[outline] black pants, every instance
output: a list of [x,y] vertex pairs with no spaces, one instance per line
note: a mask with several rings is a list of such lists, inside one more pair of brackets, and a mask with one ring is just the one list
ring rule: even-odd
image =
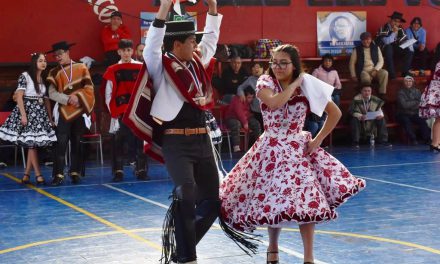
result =
[[402,74],[405,75],[409,73],[409,70],[411,65],[413,54],[408,48],[404,49],[400,48],[398,45],[392,44],[388,44],[390,45],[385,45],[383,49],[383,54],[386,66],[389,73],[389,78],[393,80],[396,76],[396,69],[394,63],[394,56],[398,57],[400,62],[402,63]]
[[174,213],[175,225],[175,231],[177,262],[187,262],[196,260],[196,245],[207,232],[218,215],[220,205],[219,196],[219,181],[217,167],[215,162],[209,137],[207,134],[186,136],[184,135],[164,135],[162,148],[166,165],[168,172],[174,183],[178,204]]
[[[352,117],[351,121],[352,137],[352,142],[354,142],[358,143],[362,135],[360,134],[364,133],[364,138],[365,136],[369,137],[369,135],[365,135],[365,130],[363,127],[363,122],[365,121],[361,121],[355,117]],[[388,142],[388,132],[386,126],[385,118],[384,118],[377,120],[378,119],[372,120],[370,121],[373,122],[376,127],[377,133],[377,142],[380,143],[384,142]]]
[[413,124],[415,124],[419,127],[421,134],[422,139],[424,142],[428,142],[430,140],[431,134],[429,127],[427,125],[426,120],[418,116],[418,114],[414,115],[399,114],[396,117],[397,120],[402,126],[410,139],[410,140],[415,141],[417,137],[416,136],[413,126]]
[[75,172],[79,173],[82,171],[83,159],[81,151],[80,142],[81,136],[85,133],[86,129],[83,117],[81,116],[71,122],[67,122],[60,116],[56,130],[57,141],[55,149],[55,157],[53,171],[53,176],[59,175],[63,175],[64,171],[65,163],[65,155],[70,139],[71,147],[71,159],[70,172]]
[[120,117],[119,122],[120,127],[119,129],[112,138],[112,159],[113,173],[117,170],[123,170],[124,152],[125,147],[130,160],[131,161],[133,157],[136,161],[136,172],[143,170],[148,171],[146,156],[143,152],[143,141],[133,134],[129,128],[124,124]]

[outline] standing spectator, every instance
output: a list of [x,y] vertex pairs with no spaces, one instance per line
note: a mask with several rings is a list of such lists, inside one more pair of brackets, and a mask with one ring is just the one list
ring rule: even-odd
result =
[[[241,83],[237,89],[237,94],[242,102],[246,102],[246,97],[244,93],[244,90],[248,87],[252,88],[255,91],[258,78],[262,75],[264,70],[262,64],[258,62],[254,62],[251,66],[251,76],[249,76],[242,84]],[[261,111],[260,103],[258,99],[255,96],[250,106],[251,111],[254,116],[260,123],[260,127],[262,128],[264,127],[263,122]]]
[[415,39],[418,41],[408,48],[413,53],[412,58],[419,58],[419,62],[416,68],[420,69],[420,75],[424,77],[424,70],[427,69],[427,61],[429,53],[426,47],[426,30],[422,26],[422,21],[420,17],[414,17],[409,26],[405,31],[409,39]]
[[229,104],[235,94],[237,94],[237,89],[239,85],[243,83],[248,76],[247,72],[242,66],[242,62],[240,56],[236,56],[231,58],[230,63],[230,67],[226,68],[223,72],[222,71],[220,92],[223,97],[222,100],[224,103]]
[[425,120],[418,116],[419,106],[421,98],[421,93],[415,86],[415,82],[414,78],[410,76],[406,76],[404,79],[404,84],[402,88],[398,91],[397,98],[397,109],[396,118],[398,122],[402,125],[411,141],[411,144],[416,145],[418,144],[416,135],[413,128],[413,124],[416,124],[420,130],[422,138],[424,142],[429,143],[430,139],[430,130]]
[[360,35],[362,45],[358,46],[354,49],[350,59],[349,66],[351,77],[354,81],[359,82],[362,84],[371,85],[372,80],[375,79],[379,82],[379,94],[382,98],[386,93],[388,81],[388,72],[383,68],[384,62],[381,51],[372,41],[371,33],[365,32]]
[[241,151],[240,146],[240,129],[243,128],[247,131],[249,131],[251,139],[256,140],[261,133],[261,127],[259,122],[252,113],[251,109],[251,105],[255,97],[255,91],[252,87],[248,87],[244,89],[245,100],[243,103],[239,95],[234,96],[226,111],[225,115],[225,119],[228,127],[231,131],[232,143],[234,152],[238,152]]
[[[372,88],[368,85],[364,85],[361,89],[361,93],[355,96],[352,102],[349,110],[352,117],[351,121],[352,133],[352,146],[359,149],[359,142],[361,137],[374,137],[375,129],[377,132],[377,143],[386,146],[392,146],[388,141],[388,132],[386,126],[386,122],[383,114],[382,107],[384,105],[384,101],[377,97],[372,95]],[[381,112],[375,119],[367,119],[367,112]]]
[[135,60],[142,63],[144,62],[143,53],[143,52],[145,45],[143,43],[139,43],[136,47],[135,52]]
[[121,39],[131,39],[131,34],[129,30],[126,26],[122,24],[122,15],[119,11],[115,11],[111,13],[110,20],[110,24],[105,25],[101,32],[101,40],[104,48],[105,54],[105,65],[109,66],[116,63],[121,59],[117,52],[118,48],[118,44]]
[[341,91],[342,87],[338,73],[334,67],[333,69],[333,64],[334,60],[332,56],[329,54],[325,54],[322,58],[321,65],[313,71],[312,75],[317,78],[329,84],[335,88],[332,95],[332,99],[335,104],[339,106],[340,102]]
[[50,84],[49,89],[49,98],[56,102],[53,112],[57,129],[56,133],[57,141],[53,172],[53,177],[51,185],[57,186],[63,183],[64,179],[65,153],[70,140],[71,150],[71,157],[70,176],[73,184],[80,183],[80,173],[82,169],[82,162],[83,158],[80,152],[80,139],[91,123],[90,116],[88,116],[93,110],[95,103],[94,90],[92,81],[87,67],[82,63],[74,62],[70,57],[70,47],[74,44],[68,44],[65,40],[52,45],[52,50],[46,53],[53,53],[58,65],[50,71],[47,80]]
[[47,63],[44,53],[33,53],[31,56],[31,64],[28,71],[21,74],[18,80],[18,86],[16,94],[17,105],[5,122],[0,128],[0,139],[13,142],[21,146],[28,148],[27,162],[23,178],[21,183],[30,184],[30,174],[33,167],[37,184],[44,184],[45,180],[41,173],[38,158],[38,148],[48,146],[57,141],[53,127],[50,101],[47,96],[47,89],[44,83],[45,71]]
[[118,54],[122,57],[118,63],[108,67],[102,78],[106,81],[105,86],[105,102],[111,115],[111,119],[109,133],[113,135],[112,140],[113,145],[112,156],[112,166],[114,175],[113,182],[119,182],[123,180],[124,173],[123,168],[123,153],[124,145],[128,146],[128,152],[131,157],[134,153],[136,162],[135,174],[138,180],[149,180],[147,173],[147,163],[145,154],[143,152],[143,141],[137,138],[122,121],[122,117],[125,112],[131,96],[137,77],[143,65],[132,58],[133,52],[133,44],[131,40],[123,39],[119,42]]
[[419,115],[423,118],[435,118],[435,120],[432,129],[432,141],[430,147],[430,151],[440,152],[440,61],[438,61],[436,67],[433,77],[430,83],[426,88],[423,94],[422,94],[419,112]]
[[402,49],[399,45],[408,39],[404,29],[402,28],[401,24],[406,22],[403,18],[403,14],[399,12],[394,11],[392,15],[388,17],[391,19],[383,26],[379,30],[377,34],[376,40],[376,44],[380,46],[382,49],[385,59],[386,66],[389,73],[389,78],[393,80],[396,76],[396,72],[393,59],[394,59],[394,55],[398,55],[398,58],[403,58],[402,65],[402,76],[409,75],[409,71],[411,64],[412,58],[412,54],[409,48]]

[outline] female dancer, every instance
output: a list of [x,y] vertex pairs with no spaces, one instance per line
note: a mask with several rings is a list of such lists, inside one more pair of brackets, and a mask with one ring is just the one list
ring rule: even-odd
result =
[[432,141],[430,146],[430,150],[434,152],[440,152],[440,59],[436,65],[435,71],[432,79],[430,83],[426,88],[422,95],[419,109],[419,113],[420,117],[425,118],[436,118],[432,127]]
[[28,71],[21,74],[18,80],[18,87],[15,94],[17,105],[5,122],[0,128],[0,138],[9,141],[14,142],[19,145],[28,148],[27,162],[25,172],[21,182],[25,184],[30,183],[30,173],[33,166],[37,184],[44,184],[45,182],[40,170],[37,153],[37,148],[51,145],[56,139],[55,132],[52,127],[53,125],[50,104],[47,94],[43,75],[48,63],[43,53],[35,53],[31,55],[31,64]]
[[[273,52],[268,75],[261,76],[257,84],[257,95],[260,100],[265,129],[263,134],[236,165],[223,181],[220,191],[222,202],[222,218],[231,226],[239,230],[251,231],[260,226],[268,226],[269,240],[267,263],[273,264],[278,263],[278,239],[282,226],[298,222],[304,246],[304,263],[313,263],[313,241],[315,224],[337,218],[336,208],[365,187],[365,181],[354,177],[339,161],[319,147],[321,143],[337,123],[341,115],[339,108],[331,101],[332,87],[310,75],[301,74],[301,64],[297,49],[291,45],[283,45],[276,48]],[[324,109],[328,116],[322,130],[312,139],[309,132],[302,131],[309,104],[312,112],[322,116]]]

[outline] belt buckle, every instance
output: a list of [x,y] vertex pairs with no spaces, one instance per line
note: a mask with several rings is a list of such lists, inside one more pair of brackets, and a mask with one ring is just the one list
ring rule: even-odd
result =
[[186,136],[190,136],[191,134],[190,133],[190,129],[188,128],[184,128],[184,135]]

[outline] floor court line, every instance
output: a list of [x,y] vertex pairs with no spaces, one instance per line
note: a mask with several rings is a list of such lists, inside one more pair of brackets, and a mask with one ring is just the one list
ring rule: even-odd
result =
[[440,190],[431,189],[422,187],[415,186],[407,184],[405,184],[394,182],[377,179],[372,178],[368,177],[358,176],[360,175],[355,175],[356,177],[368,180],[375,181],[383,183],[390,184],[398,186],[410,188],[415,189],[432,192],[439,193],[440,193]]
[[[132,197],[143,201],[149,203],[153,204],[160,207],[164,209],[168,209],[169,206],[146,198],[135,194],[107,184],[104,184],[103,186],[119,192]],[[279,247],[279,250],[284,252],[290,255],[303,259],[303,255],[301,253],[285,248]],[[327,263],[317,260],[314,261],[318,264],[327,264]],[[220,229],[220,226],[217,224],[213,224],[214,228]],[[268,245],[268,242],[264,241],[260,239],[261,240],[263,244]]]
[[429,161],[427,162],[423,162],[405,163],[395,163],[389,164],[375,165],[357,166],[350,166],[346,168],[350,169],[369,168],[384,167],[401,166],[415,165],[432,164],[440,163],[440,161]]
[[[75,205],[60,198],[45,191],[30,184],[25,185],[31,189],[41,194],[62,204],[93,219],[105,225],[125,234],[126,235],[138,241],[148,245],[148,246],[157,250],[161,250],[162,248],[161,246],[146,239],[138,235],[132,233],[122,227],[100,217],[86,210]],[[8,178],[19,183],[22,181],[11,174],[5,173],[3,175]]]
[[[402,245],[418,249],[432,253],[440,255],[440,250],[421,245],[409,242],[379,237],[360,234],[344,232],[329,231],[325,231],[317,230],[316,233],[319,234],[328,234],[342,236],[346,236],[376,241],[386,242],[394,244]],[[137,199],[143,200],[144,201],[150,203],[151,200],[143,197],[121,189],[107,184],[103,186],[105,186],[111,189],[125,194]],[[303,258],[303,255],[297,252],[290,250],[286,248],[282,249],[280,246],[280,250],[291,255],[301,258]],[[168,206],[158,202],[154,201],[154,204],[168,210]],[[285,228],[285,230],[299,232],[299,229]],[[324,264],[325,263],[318,260],[316,260],[316,263],[320,263]],[[264,245],[268,245],[268,242],[262,241]],[[218,224],[214,224],[215,227],[219,228]],[[259,230],[266,230],[263,228],[259,228]]]

